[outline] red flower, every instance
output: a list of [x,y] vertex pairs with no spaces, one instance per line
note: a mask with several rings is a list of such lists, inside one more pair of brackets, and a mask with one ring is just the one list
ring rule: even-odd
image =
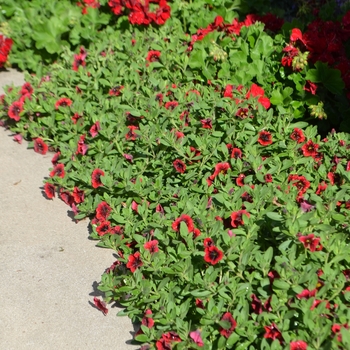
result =
[[147,55],[146,60],[150,62],[158,62],[160,58],[161,52],[159,51],[149,51]]
[[155,17],[155,22],[157,25],[161,25],[164,24],[167,19],[170,18],[171,9],[170,7],[165,0],[160,0],[159,3],[159,9],[157,9]]
[[214,178],[220,174],[226,174],[228,169],[230,169],[230,167],[229,163],[219,163],[215,165],[215,170],[213,175],[212,175]]
[[112,12],[116,15],[121,15],[123,10],[123,6],[122,5],[121,0],[111,0],[107,2],[109,3],[108,4],[111,8]]
[[268,109],[270,106],[270,101],[268,98],[264,96],[264,91],[262,88],[255,84],[252,84],[251,88],[249,90],[246,95],[247,100],[250,96],[251,95],[255,97],[258,97],[258,102],[266,109]]
[[239,108],[236,113],[236,116],[241,117],[239,118],[244,119],[248,117],[249,109],[247,108]]
[[53,157],[52,156],[51,162],[54,166],[58,164],[57,163],[58,161],[60,156],[60,152],[56,152]]
[[265,146],[272,144],[272,136],[270,132],[266,131],[261,131],[259,134],[258,142],[262,145]]
[[250,215],[246,210],[240,210],[236,212],[233,212],[231,215],[231,226],[234,228],[236,228],[240,226],[244,225],[243,219],[242,216],[245,215],[246,215],[249,219]]
[[311,82],[312,81],[307,80],[305,86],[304,85],[303,90],[304,90],[308,92],[309,92],[314,95],[316,94],[317,86],[316,84]]
[[59,109],[59,107],[64,107],[71,106],[72,102],[73,101],[68,98],[62,98],[57,101],[56,100],[55,107],[57,109]]
[[217,264],[220,260],[222,260],[224,253],[223,255],[223,251],[219,250],[216,246],[211,246],[207,248],[205,248],[205,251],[204,260],[209,263],[213,265]]
[[303,155],[307,157],[308,156],[315,157],[317,154],[318,153],[317,150],[319,147],[319,145],[312,142],[314,141],[310,140],[309,139],[301,148],[303,152]]
[[144,316],[141,322],[142,324],[143,325],[149,328],[152,328],[154,325],[154,320],[149,316],[152,315],[152,311],[149,309],[148,308],[145,312]]
[[144,248],[147,250],[149,250],[152,254],[159,251],[158,244],[158,240],[153,240],[149,241],[144,244]]
[[233,148],[231,154],[231,158],[240,159],[242,158],[242,151],[238,148]]
[[97,228],[96,226],[96,230],[99,236],[103,236],[111,232],[111,228],[110,223],[109,221],[103,221]]
[[283,340],[281,332],[277,329],[277,327],[275,323],[271,323],[273,324],[270,326],[264,326],[265,331],[264,338],[269,339],[269,338],[274,340],[277,339],[281,342]]
[[204,248],[208,248],[214,246],[214,241],[210,238],[205,238],[204,241]]
[[79,119],[83,117],[77,113],[76,112],[72,118],[71,116],[71,118],[73,122],[73,124],[76,124]]
[[222,335],[226,338],[229,338],[232,333],[236,327],[237,325],[236,321],[235,321],[230,312],[227,312],[222,316],[221,321],[226,321],[230,324],[228,328],[224,327],[226,328],[220,327],[219,333]]
[[51,199],[54,197],[55,197],[55,187],[54,185],[49,183],[45,183],[44,188],[45,193],[48,198]]
[[10,118],[16,120],[14,121],[19,121],[20,119],[20,114],[23,110],[23,102],[21,101],[14,101],[10,106],[8,110],[8,115]]
[[311,290],[311,291],[307,289],[304,290],[300,293],[295,296],[299,299],[308,299],[312,297],[315,297],[317,290],[318,289]]
[[196,344],[197,345],[200,347],[204,346],[204,345],[203,341],[201,337],[201,333],[200,330],[196,330],[189,333],[190,337]]
[[97,188],[104,185],[103,184],[101,181],[100,177],[105,175],[103,174],[105,174],[103,170],[99,169],[94,169],[92,173],[92,186],[93,188]]
[[307,343],[301,340],[296,340],[298,341],[292,341],[290,344],[290,350],[307,350],[307,345],[308,347]]
[[294,129],[291,135],[290,134],[290,138],[293,140],[298,142],[296,143],[301,143],[305,141],[305,137],[302,130],[297,128],[294,128]]
[[29,82],[23,84],[20,92],[21,96],[26,97],[30,97],[32,94],[34,90],[32,86]]
[[236,178],[236,182],[237,186],[241,186],[240,187],[244,186],[244,180],[246,176],[243,174],[241,174]]
[[19,143],[20,145],[22,142],[23,138],[21,134],[17,134],[13,136],[13,140]]
[[72,193],[74,200],[75,203],[78,204],[84,202],[84,191],[79,189],[79,188],[75,186],[73,190],[73,193]]
[[273,180],[272,175],[270,174],[266,174],[264,177],[266,183],[272,182]]
[[34,151],[43,155],[45,155],[47,153],[48,149],[48,147],[41,138],[36,138],[34,141]]
[[65,174],[64,168],[64,164],[58,163],[53,169],[50,173],[50,177],[58,176],[59,177],[64,178]]
[[128,263],[126,265],[131,271],[131,272],[135,273],[134,272],[137,268],[142,266],[143,264],[143,263],[140,257],[140,253],[138,252],[135,253],[130,255],[128,259]]
[[251,307],[252,305],[253,312],[257,314],[261,314],[263,310],[262,309],[262,303],[260,299],[254,294],[251,295],[252,302]]
[[314,234],[308,234],[310,235],[303,236],[299,236],[299,241],[302,242],[305,248],[311,250],[309,251],[314,252],[322,249],[322,245],[320,243],[320,238],[315,238]]
[[209,118],[205,119],[204,119],[200,121],[202,125],[202,127],[208,129],[212,129],[212,120]]
[[80,53],[74,55],[74,59],[72,67],[73,70],[77,71],[79,67],[80,66],[85,67],[86,63],[85,61],[87,54],[87,53],[84,47],[81,47],[80,49]]
[[129,131],[125,136],[126,139],[128,140],[135,141],[138,136],[134,131],[134,130],[138,130],[139,129],[138,127],[133,125],[130,125],[126,127],[130,130]]
[[224,94],[223,97],[226,97],[233,98],[233,94],[232,93],[233,89],[233,85],[228,84],[225,88]]
[[85,134],[83,135],[81,135],[78,142],[76,154],[78,154],[85,155],[88,149],[88,145],[85,144]]
[[95,305],[100,311],[102,311],[104,315],[107,315],[108,311],[108,309],[106,307],[106,303],[100,300],[96,297],[95,296],[93,300]]
[[172,229],[177,232],[179,232],[180,228],[180,223],[184,221],[187,226],[188,230],[189,233],[194,231],[194,226],[193,221],[191,217],[185,214],[182,214],[180,217],[175,220],[172,224]]
[[90,131],[90,133],[93,138],[97,136],[98,135],[98,131],[101,130],[100,123],[99,121],[95,121],[97,122],[91,127],[89,133]]
[[112,96],[119,96],[121,94],[121,90],[125,87],[123,86],[118,85],[109,90],[109,95]]
[[178,106],[179,103],[176,101],[170,101],[165,103],[165,108],[169,110],[169,109],[173,110],[174,109]]
[[186,167],[185,163],[181,160],[180,159],[176,159],[173,163],[173,165],[176,171],[180,173],[184,173],[186,171]]
[[101,221],[105,221],[111,213],[112,209],[107,203],[103,201],[104,202],[100,202],[96,209],[96,218],[100,220]]
[[301,42],[306,46],[307,46],[306,43],[305,38],[303,38],[303,35],[300,29],[299,28],[296,28],[292,29],[292,32],[290,36],[290,41],[295,42],[299,40]]
[[303,176],[295,175],[289,175],[288,179],[288,183],[292,181],[292,186],[296,187],[299,190],[298,197],[302,196],[307,190],[310,186],[310,182]]

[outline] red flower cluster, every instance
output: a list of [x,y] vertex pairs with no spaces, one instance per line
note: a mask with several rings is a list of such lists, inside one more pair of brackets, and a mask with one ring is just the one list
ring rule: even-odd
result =
[[1,34],[0,35],[0,68],[2,68],[6,62],[10,51],[13,43],[12,39],[8,38],[7,38]]
[[[145,25],[149,25],[153,23],[159,25],[163,25],[170,17],[171,9],[166,0],[109,0],[108,4],[112,11],[116,15],[122,15],[126,9],[129,13],[128,17],[130,24]],[[158,7],[155,12],[150,12],[150,3],[157,3]]]
[[73,66],[72,64],[72,69],[76,71],[78,70],[79,66],[85,67],[86,63],[85,61],[87,54],[87,53],[84,47],[81,47],[80,50],[79,54],[75,54],[74,57]]
[[297,174],[290,174],[288,178],[288,182],[292,182],[292,186],[296,187],[299,191],[297,197],[297,198],[301,198],[310,186],[310,182],[303,176],[295,175]]
[[176,333],[172,331],[166,333],[164,333],[161,338],[161,339],[156,342],[156,346],[157,350],[171,350],[172,348],[171,343],[176,342],[181,342],[181,340],[180,336]]

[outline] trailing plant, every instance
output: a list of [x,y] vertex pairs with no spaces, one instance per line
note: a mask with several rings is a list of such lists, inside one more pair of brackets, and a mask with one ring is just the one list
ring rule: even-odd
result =
[[[27,75],[27,82],[20,88],[9,89],[1,99],[0,120],[15,133],[14,140],[31,139],[30,146],[41,155],[53,150],[52,167],[42,190],[49,199],[59,197],[72,209],[76,220],[91,218],[91,237],[99,241],[98,246],[114,249],[118,258],[104,273],[99,287],[105,294],[105,302],[117,301],[126,308],[118,315],[127,315],[141,326],[135,337],[142,349],[347,349],[350,345],[349,323],[350,273],[348,248],[349,240],[350,178],[350,134],[340,131],[344,126],[327,113],[337,130],[328,128],[326,138],[312,122],[325,117],[321,102],[326,106],[329,98],[346,100],[340,74],[322,62],[309,65],[301,29],[288,25],[266,28],[252,14],[240,20],[236,11],[220,15],[213,11],[205,24],[194,29],[191,37],[184,29],[184,19],[172,16],[161,26],[133,27],[126,16],[118,17],[114,27],[106,26],[99,40],[86,47],[80,45],[74,53],[65,48],[60,61],[43,69],[42,76]],[[96,306],[106,314],[109,310],[101,300],[94,299]]]

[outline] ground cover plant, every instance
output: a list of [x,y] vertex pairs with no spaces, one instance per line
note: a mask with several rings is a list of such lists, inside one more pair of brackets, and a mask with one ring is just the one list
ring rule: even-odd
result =
[[[120,313],[141,324],[135,338],[143,349],[347,349],[350,345],[349,323],[350,273],[348,246],[349,242],[350,174],[348,100],[348,12],[336,21],[316,20],[320,26],[284,23],[270,14],[240,16],[238,9],[208,6],[198,1],[187,6],[170,4],[172,14],[161,24],[139,24],[130,22],[130,12],[123,13],[99,34],[99,40],[86,47],[80,44],[73,53],[66,45],[60,59],[54,64],[43,68],[41,74],[27,76],[27,82],[20,89],[10,88],[1,99],[1,122],[15,132],[14,140],[30,139],[34,151],[43,154],[53,150],[52,167],[43,189],[49,199],[59,197],[72,209],[76,220],[91,218],[91,237],[100,241],[97,245],[115,250],[117,259],[104,273],[99,287],[105,294],[105,303],[116,301],[126,308]],[[188,14],[197,12],[196,26],[186,24]],[[320,37],[328,35],[327,47],[319,53]],[[103,313],[108,313],[108,306],[96,298],[96,305]]]

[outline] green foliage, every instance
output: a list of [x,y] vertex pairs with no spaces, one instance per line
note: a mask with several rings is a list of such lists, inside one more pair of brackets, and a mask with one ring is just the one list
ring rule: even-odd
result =
[[[281,65],[282,51],[286,43],[283,35],[267,35],[261,23],[241,27],[240,34],[228,34],[223,31],[213,31],[190,47],[191,38],[187,33],[191,11],[198,10],[193,33],[209,24],[204,15],[215,2],[202,2],[179,2],[173,5],[173,15],[164,26],[141,28],[129,26],[125,17],[120,17],[113,28],[108,25],[86,49],[86,56],[73,71],[77,51],[85,52],[74,29],[68,31],[71,38],[76,38],[76,54],[64,45],[58,62],[44,68],[39,76],[26,76],[34,90],[28,95],[25,88],[9,90],[1,100],[0,119],[15,132],[32,141],[30,145],[39,153],[46,153],[42,142],[56,152],[49,178],[45,182],[44,189],[47,197],[58,196],[68,204],[78,220],[89,217],[91,221],[91,238],[98,240],[98,245],[115,250],[118,259],[103,275],[99,287],[108,302],[117,301],[126,308],[120,313],[143,325],[135,340],[153,347],[166,339],[174,349],[288,349],[296,341],[305,341],[311,349],[348,348],[349,300],[349,235],[350,183],[349,134],[332,131],[323,139],[315,125],[310,125],[307,118],[328,101],[323,98],[342,91],[338,73],[321,63],[296,72]],[[57,50],[54,45],[65,40],[70,23],[39,23],[33,36],[37,50]],[[229,3],[223,1],[207,16],[212,21],[218,13],[229,18]],[[314,95],[303,89],[307,80],[321,84],[322,94]],[[97,27],[108,22],[90,9],[85,25],[95,21]],[[56,38],[53,46],[45,46],[46,35]],[[64,173],[58,172],[57,163],[64,167]],[[176,161],[184,162],[181,168],[176,166]],[[64,97],[66,104],[56,105]]]

